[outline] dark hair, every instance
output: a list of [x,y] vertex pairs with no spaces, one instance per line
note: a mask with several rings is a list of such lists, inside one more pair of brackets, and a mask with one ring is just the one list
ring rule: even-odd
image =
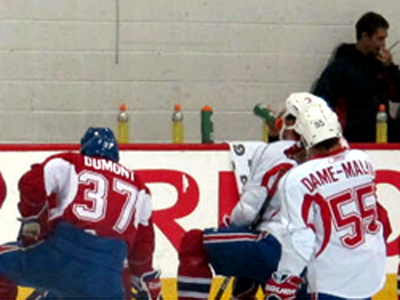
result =
[[387,20],[382,16],[376,13],[372,12],[367,12],[358,20],[355,26],[356,30],[356,37],[358,41],[361,37],[363,32],[365,32],[370,36],[372,36],[378,29],[382,28],[387,29],[389,28],[389,24]]
[[313,146],[313,148],[319,151],[328,151],[330,150],[337,145],[340,144],[340,139],[335,137],[323,141]]
[[295,123],[296,119],[296,117],[292,114],[288,114],[287,116],[286,114],[285,120],[292,121],[290,122]]

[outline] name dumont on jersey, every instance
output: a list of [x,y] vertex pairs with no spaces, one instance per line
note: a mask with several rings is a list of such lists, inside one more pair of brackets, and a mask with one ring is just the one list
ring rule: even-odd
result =
[[106,160],[102,158],[98,158],[85,156],[84,159],[84,164],[85,166],[90,167],[96,170],[99,170],[108,171],[126,178],[132,180],[134,180],[135,176],[134,172],[117,163],[110,160]]

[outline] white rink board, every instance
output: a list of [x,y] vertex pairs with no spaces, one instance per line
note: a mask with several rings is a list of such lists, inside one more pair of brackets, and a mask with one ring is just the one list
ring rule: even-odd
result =
[[[231,171],[230,152],[226,150],[154,150],[150,151],[140,150],[121,150],[121,163],[133,169],[140,170],[155,170],[181,172],[183,177],[191,177],[193,181],[182,180],[183,185],[193,183],[197,185],[199,192],[198,202],[195,208],[191,213],[176,220],[177,224],[185,230],[196,228],[203,228],[217,225],[218,220],[219,196],[219,177],[221,172]],[[18,197],[17,190],[17,182],[21,175],[28,170],[32,163],[43,161],[46,157],[59,151],[27,151],[2,151],[0,158],[0,169],[6,181],[8,191],[6,201],[0,213],[0,242],[7,242],[15,239],[19,228],[17,206]],[[156,226],[156,247],[155,266],[161,269],[164,278],[176,277],[177,265],[177,252],[166,235]],[[399,189],[390,184],[378,184],[378,197],[382,204],[387,208],[393,229],[389,242],[397,239],[400,234],[400,194]],[[163,209],[167,209],[174,206],[177,201],[177,190],[176,186],[161,182],[148,184],[153,196],[154,208],[156,212]],[[400,150],[366,150],[371,156],[377,170],[389,170],[400,173]],[[387,273],[397,273],[398,256],[392,256],[388,261]],[[182,190],[186,190],[189,186],[182,186]],[[236,185],[230,188],[235,189]]]

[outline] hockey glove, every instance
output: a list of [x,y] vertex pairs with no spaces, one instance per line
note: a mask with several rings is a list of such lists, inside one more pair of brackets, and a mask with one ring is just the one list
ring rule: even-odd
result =
[[301,282],[301,278],[297,276],[289,274],[285,274],[277,272],[274,272],[271,279],[267,283],[265,287],[265,300],[294,300],[296,295],[297,290],[300,288]]
[[23,246],[28,246],[32,244],[37,242],[41,233],[41,226],[39,220],[35,218],[20,218],[17,220],[21,221],[21,225],[18,236],[18,241],[21,241]]
[[144,273],[140,278],[135,276],[131,277],[132,286],[137,291],[132,296],[137,300],[162,300],[161,290],[160,271],[156,270],[152,270],[152,271]]

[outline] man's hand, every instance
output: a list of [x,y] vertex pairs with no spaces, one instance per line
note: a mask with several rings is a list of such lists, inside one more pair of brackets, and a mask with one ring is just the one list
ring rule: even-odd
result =
[[132,296],[137,300],[162,300],[161,290],[160,271],[154,270],[149,272],[145,273],[140,277],[131,277],[132,286],[136,291]]
[[382,48],[379,52],[379,54],[375,57],[386,67],[390,66],[393,62],[392,57],[392,55],[389,50],[385,49]]
[[274,272],[271,279],[267,283],[265,287],[265,300],[294,300],[296,295],[297,290],[300,288],[301,282],[301,278],[297,276],[289,274],[280,273],[278,272]]

